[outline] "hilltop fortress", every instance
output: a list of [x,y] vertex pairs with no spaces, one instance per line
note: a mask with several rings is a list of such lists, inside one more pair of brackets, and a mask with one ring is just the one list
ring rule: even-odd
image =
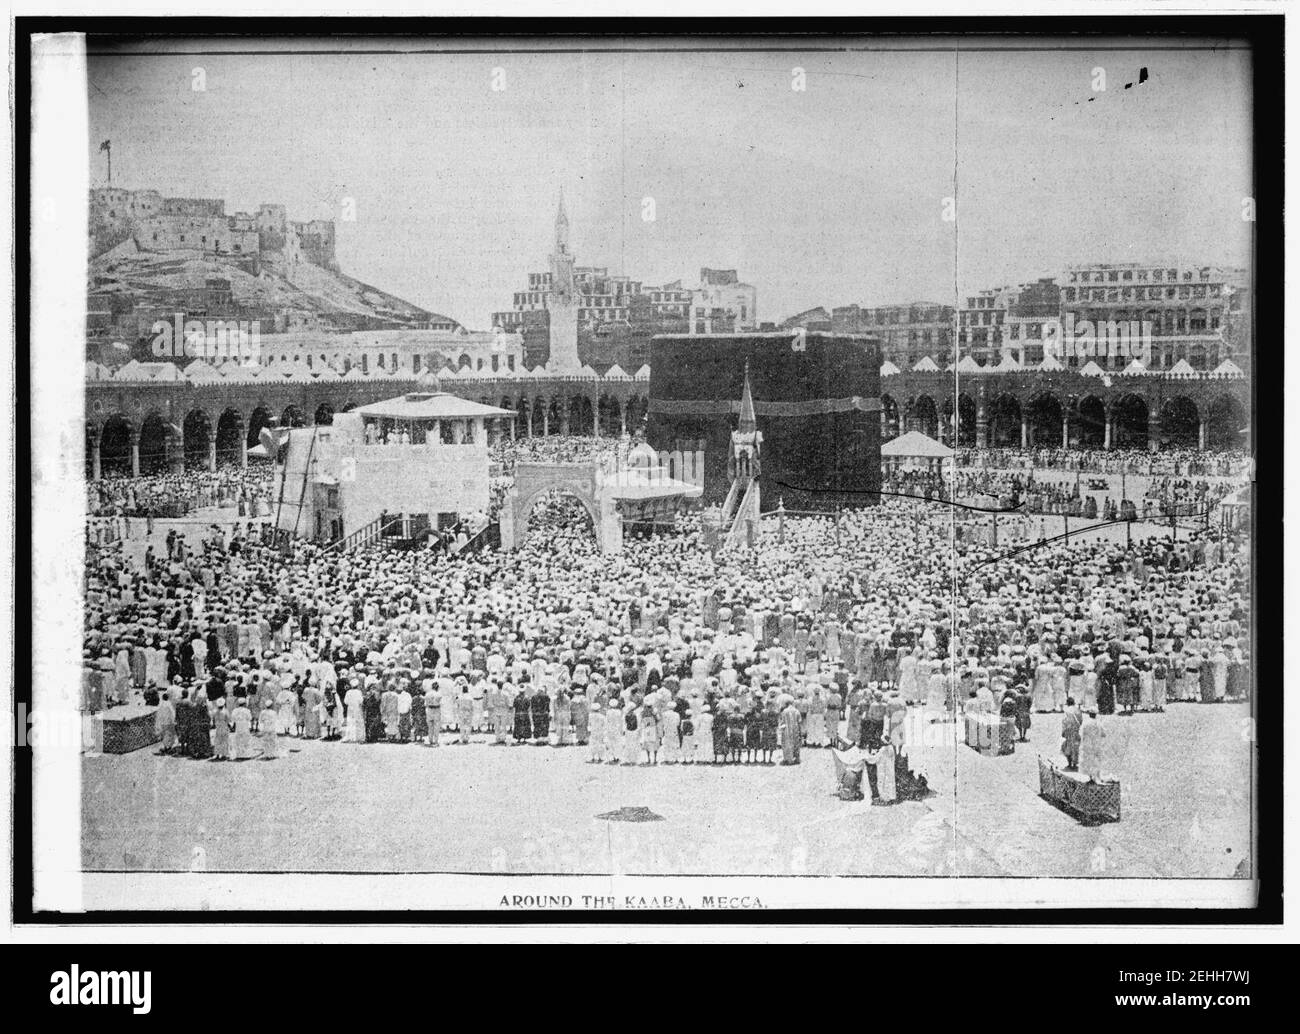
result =
[[302,261],[337,273],[339,269],[335,254],[335,228],[333,220],[289,221],[283,204],[262,204],[255,215],[243,211],[227,215],[223,199],[163,197],[158,191],[104,187],[90,190],[89,223],[92,257],[101,254],[131,238],[142,252],[195,251],[243,266],[255,274],[265,265],[291,278]]

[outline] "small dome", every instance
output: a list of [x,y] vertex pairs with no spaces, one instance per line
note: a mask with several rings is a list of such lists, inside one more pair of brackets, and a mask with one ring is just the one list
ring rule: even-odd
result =
[[628,463],[630,467],[645,468],[659,466],[659,458],[657,452],[647,443],[643,442],[632,449],[628,457]]

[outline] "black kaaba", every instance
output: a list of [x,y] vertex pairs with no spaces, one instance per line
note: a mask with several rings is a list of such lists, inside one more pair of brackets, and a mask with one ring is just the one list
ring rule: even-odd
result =
[[759,483],[763,511],[774,510],[781,499],[788,510],[820,510],[876,504],[880,485],[880,343],[875,337],[817,332],[786,331],[741,334],[663,335],[652,339],[647,437],[651,445],[660,450],[703,448],[705,455],[704,503],[721,503],[729,488],[727,465],[747,369],[757,424],[763,436]]

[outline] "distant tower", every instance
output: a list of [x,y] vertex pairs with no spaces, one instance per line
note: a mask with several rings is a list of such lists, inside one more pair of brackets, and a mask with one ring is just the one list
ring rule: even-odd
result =
[[729,464],[729,472],[733,480],[749,481],[758,479],[760,473],[762,432],[758,431],[747,360],[745,368],[738,427],[731,435],[732,451]]
[[548,305],[550,322],[548,370],[552,372],[576,372],[580,367],[577,348],[577,332],[578,300],[575,281],[574,258],[569,249],[569,223],[561,190],[555,223],[554,251],[550,257],[552,294]]
[[564,205],[563,192],[561,187],[559,197],[555,228],[555,241],[557,253],[567,253],[569,244],[569,222]]

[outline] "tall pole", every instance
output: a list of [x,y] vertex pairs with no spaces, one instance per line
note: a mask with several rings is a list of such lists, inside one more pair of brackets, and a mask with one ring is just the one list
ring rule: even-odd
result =
[[107,164],[108,184],[111,188],[112,182],[111,148],[111,141],[106,141]]

